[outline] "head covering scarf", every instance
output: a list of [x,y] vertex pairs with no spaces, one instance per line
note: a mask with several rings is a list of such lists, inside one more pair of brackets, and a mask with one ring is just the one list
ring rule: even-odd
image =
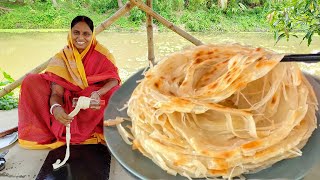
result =
[[86,55],[91,47],[96,45],[97,43],[95,36],[95,32],[93,32],[91,40],[89,44],[86,48],[81,54],[74,45],[72,41],[72,36],[71,29],[68,34],[68,46],[65,47],[58,53],[52,58],[47,67],[46,72],[50,72],[57,75],[71,83],[78,86],[82,89],[84,89],[88,87],[88,83],[84,67],[82,60]]

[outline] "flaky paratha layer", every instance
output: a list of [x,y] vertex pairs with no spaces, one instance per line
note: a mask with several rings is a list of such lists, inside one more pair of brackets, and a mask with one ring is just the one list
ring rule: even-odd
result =
[[312,88],[295,63],[279,63],[283,56],[261,48],[252,48],[239,45],[206,45],[171,55],[146,73],[144,78],[134,91],[128,103],[128,114],[132,121],[133,148],[137,149],[169,173],[174,175],[178,174],[188,177],[231,177],[238,176],[244,173],[252,173],[268,167],[281,160],[302,155],[301,149],[316,127],[315,111],[317,110],[317,101]]

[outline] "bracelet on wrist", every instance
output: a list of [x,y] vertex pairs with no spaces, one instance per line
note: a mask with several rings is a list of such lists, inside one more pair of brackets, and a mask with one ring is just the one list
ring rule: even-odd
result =
[[53,109],[56,107],[61,107],[61,105],[57,103],[53,104],[50,108],[50,114],[53,115]]

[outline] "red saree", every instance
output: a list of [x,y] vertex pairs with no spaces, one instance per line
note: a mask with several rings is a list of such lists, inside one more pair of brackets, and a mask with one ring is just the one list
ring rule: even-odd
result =
[[[88,85],[87,87],[82,88],[51,72],[47,72],[43,74],[31,74],[26,77],[21,86],[20,101],[19,99],[18,112],[19,120],[18,125],[19,143],[22,147],[30,149],[55,148],[65,144],[65,126],[58,121],[49,112],[50,106],[49,102],[51,91],[50,86],[52,82],[56,83],[65,88],[64,97],[64,103],[63,107],[68,115],[73,109],[72,104],[72,100],[74,97],[85,96],[90,97],[91,92],[98,90],[104,85],[106,80],[111,79],[117,79],[120,84],[120,80],[117,67],[111,62],[110,53],[104,47],[97,43],[93,43],[88,51],[82,61]],[[100,98],[106,100],[106,105],[101,107],[100,110],[94,110],[90,109],[82,110],[74,117],[74,119],[70,125],[71,131],[71,144],[88,143],[99,143],[104,141],[103,136],[103,122],[104,110],[110,97],[120,86],[118,85],[111,89],[104,95]]]

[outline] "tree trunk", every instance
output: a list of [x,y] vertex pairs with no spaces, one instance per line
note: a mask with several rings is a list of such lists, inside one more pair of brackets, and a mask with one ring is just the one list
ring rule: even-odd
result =
[[119,9],[123,7],[123,5],[122,0],[117,0]]

